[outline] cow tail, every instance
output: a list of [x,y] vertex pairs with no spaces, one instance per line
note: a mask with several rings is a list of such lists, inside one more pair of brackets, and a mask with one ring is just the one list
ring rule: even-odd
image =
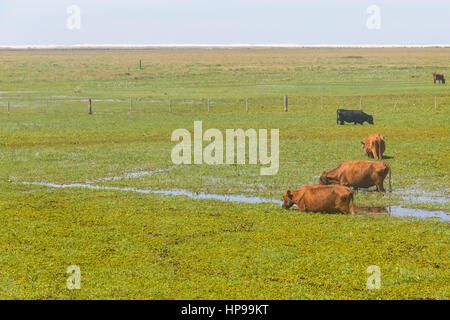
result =
[[386,164],[388,168],[388,172],[389,184],[389,192],[392,192],[391,183],[391,167],[387,164]]

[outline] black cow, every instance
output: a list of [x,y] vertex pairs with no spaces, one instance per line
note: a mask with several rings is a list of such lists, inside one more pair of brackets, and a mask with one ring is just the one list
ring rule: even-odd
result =
[[433,75],[434,83],[436,83],[436,81],[439,81],[439,83],[445,84],[445,81],[444,74],[440,72],[434,72]]
[[368,123],[373,125],[373,116],[367,114],[360,110],[352,110],[338,109],[337,112],[337,124],[344,125],[344,122],[352,122],[356,125],[358,123],[362,125],[364,122],[368,122]]

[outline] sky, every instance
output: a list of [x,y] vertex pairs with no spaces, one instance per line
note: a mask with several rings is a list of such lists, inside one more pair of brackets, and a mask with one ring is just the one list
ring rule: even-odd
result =
[[112,0],[0,0],[0,45],[62,45],[85,44],[298,44],[303,45],[336,44],[388,44],[409,45],[450,44],[450,0],[297,0]]

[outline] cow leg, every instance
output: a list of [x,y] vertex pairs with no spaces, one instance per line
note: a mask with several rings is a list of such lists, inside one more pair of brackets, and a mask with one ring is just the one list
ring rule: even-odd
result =
[[344,121],[340,121],[340,125],[344,125]]
[[383,184],[383,179],[382,181],[377,183],[376,185],[377,187],[377,191],[379,192],[383,192],[384,194],[385,190]]

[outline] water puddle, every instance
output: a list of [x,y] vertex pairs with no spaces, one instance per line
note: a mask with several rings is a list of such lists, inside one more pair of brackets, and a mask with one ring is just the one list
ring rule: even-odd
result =
[[435,202],[439,203],[444,204],[448,203],[450,201],[450,197],[446,196],[443,196],[432,193],[427,193],[423,191],[415,189],[405,189],[401,190],[393,191],[393,194],[397,194],[401,196],[402,196],[403,200],[406,201],[413,203],[430,202]]
[[127,187],[102,186],[98,185],[93,185],[85,183],[59,184],[44,182],[19,182],[22,184],[45,186],[55,188],[83,188],[99,190],[113,190],[126,191],[147,194],[156,194],[172,196],[186,196],[195,199],[210,199],[228,202],[247,203],[276,203],[281,205],[283,201],[273,199],[240,195],[224,195],[204,193],[202,192],[198,193],[180,189],[164,190],[158,190],[142,189]]
[[[147,194],[156,194],[170,196],[186,196],[193,199],[212,200],[216,200],[230,202],[254,204],[261,203],[274,203],[281,206],[282,202],[281,200],[253,196],[235,195],[223,195],[200,192],[194,192],[180,189],[164,190],[155,190],[126,187],[102,186],[85,183],[59,184],[44,182],[19,182],[23,184],[36,185],[57,188],[84,188],[98,190],[114,190],[132,192]],[[355,204],[355,214],[377,215],[408,216],[423,218],[439,218],[445,221],[450,221],[450,213],[437,210],[411,209],[398,206],[380,207],[374,206],[366,207],[356,206]],[[110,179],[118,178],[120,177],[113,177]]]
[[362,215],[379,215],[402,216],[407,216],[423,218],[438,218],[446,221],[450,221],[450,213],[438,210],[433,210],[417,209],[407,208],[399,206],[390,206],[386,207],[376,206],[370,206],[364,207],[355,205],[354,208],[355,214]]
[[113,181],[130,178],[140,178],[138,177],[153,175],[153,174],[172,170],[172,169],[176,168],[176,166],[172,166],[167,168],[150,170],[151,171],[143,171],[128,173],[122,175],[110,177],[101,178],[93,180],[87,181],[87,184],[92,183],[108,181]]
[[[402,190],[398,190],[392,191],[392,194],[400,196],[404,202],[408,202],[414,204],[421,203],[434,202],[442,204],[447,204],[450,200],[450,196],[443,196],[436,193],[428,193],[421,190],[413,189],[404,189]],[[376,189],[365,189],[361,188],[357,191],[362,194],[366,193],[368,194],[377,192]],[[444,191],[447,192],[447,190]]]

